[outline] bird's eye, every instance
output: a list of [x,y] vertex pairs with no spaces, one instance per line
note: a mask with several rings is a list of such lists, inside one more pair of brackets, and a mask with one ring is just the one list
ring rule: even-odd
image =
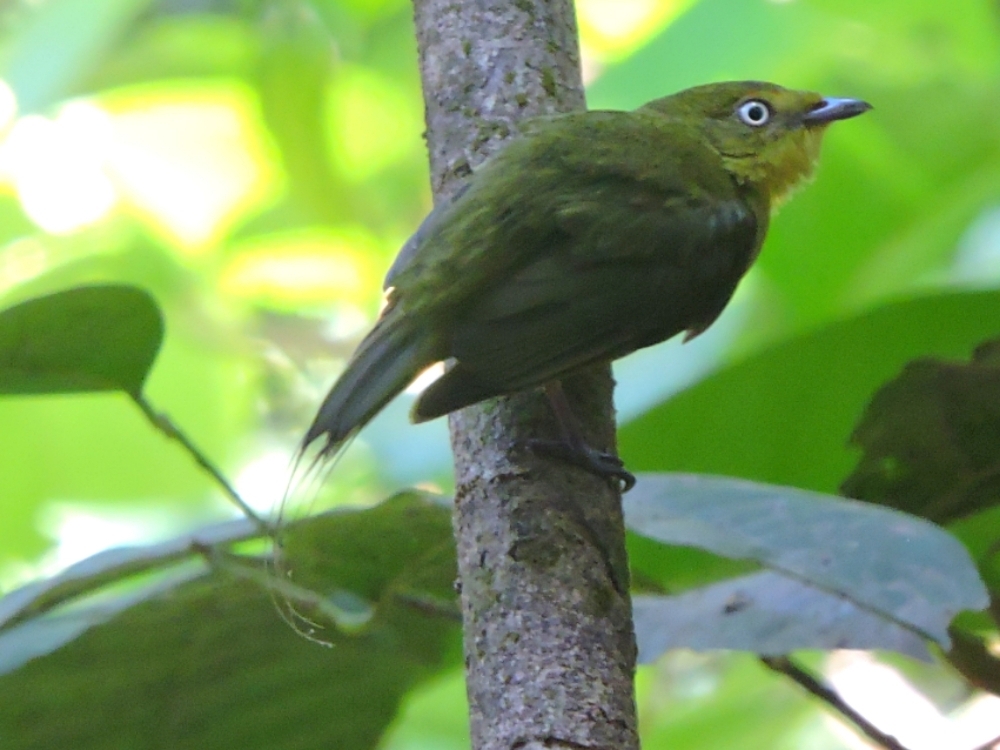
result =
[[737,114],[741,121],[750,126],[755,127],[759,127],[765,125],[771,118],[771,110],[768,104],[760,100],[749,100],[740,105],[737,110]]

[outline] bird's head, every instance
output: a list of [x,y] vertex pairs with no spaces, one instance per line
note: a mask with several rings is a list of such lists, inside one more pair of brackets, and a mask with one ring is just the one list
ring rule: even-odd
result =
[[859,99],[826,98],[814,92],[791,90],[765,82],[741,81],[698,86],[651,102],[642,108],[689,123],[698,128],[721,157],[728,171],[740,182],[754,185],[765,193],[772,208],[781,204],[796,188],[810,177],[818,157],[823,134],[831,122],[853,117],[871,109],[871,105]]

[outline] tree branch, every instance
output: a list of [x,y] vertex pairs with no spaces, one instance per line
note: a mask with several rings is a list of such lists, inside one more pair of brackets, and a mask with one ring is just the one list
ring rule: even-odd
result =
[[[450,418],[457,484],[454,524],[457,540],[473,747],[478,750],[599,747],[638,748],[633,687],[635,652],[620,496],[603,480],[572,467],[537,456],[524,448],[530,439],[556,437],[560,434],[550,409],[539,393],[525,393],[454,413]],[[514,133],[520,118],[584,108],[573,7],[570,0],[415,0],[415,16],[426,107],[427,137],[434,191],[438,202],[454,192],[471,170]],[[611,369],[603,365],[563,383],[589,444],[601,449],[614,449]]]

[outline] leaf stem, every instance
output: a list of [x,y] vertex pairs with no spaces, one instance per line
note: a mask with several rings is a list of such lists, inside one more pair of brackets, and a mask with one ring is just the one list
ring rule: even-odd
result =
[[821,682],[796,664],[788,656],[768,657],[761,656],[760,660],[763,665],[774,671],[787,676],[807,691],[824,702],[852,723],[863,733],[872,740],[888,750],[908,750],[895,737],[885,734],[849,705],[829,686]]
[[273,537],[274,529],[256,514],[254,510],[243,500],[221,472],[175,424],[165,414],[157,412],[141,394],[130,394],[137,405],[153,426],[169,438],[177,441],[194,460],[202,468],[216,481],[230,501],[234,503],[245,516],[251,520],[269,537]]

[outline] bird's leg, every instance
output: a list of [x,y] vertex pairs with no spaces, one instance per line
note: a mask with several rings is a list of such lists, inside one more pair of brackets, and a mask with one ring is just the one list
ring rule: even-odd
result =
[[626,492],[633,487],[636,481],[635,476],[624,468],[623,462],[613,454],[596,450],[586,442],[580,425],[570,405],[560,382],[555,380],[543,387],[560,428],[562,439],[554,441],[546,440],[530,440],[529,447],[534,451],[570,463],[593,473],[607,480],[616,482],[621,492]]

